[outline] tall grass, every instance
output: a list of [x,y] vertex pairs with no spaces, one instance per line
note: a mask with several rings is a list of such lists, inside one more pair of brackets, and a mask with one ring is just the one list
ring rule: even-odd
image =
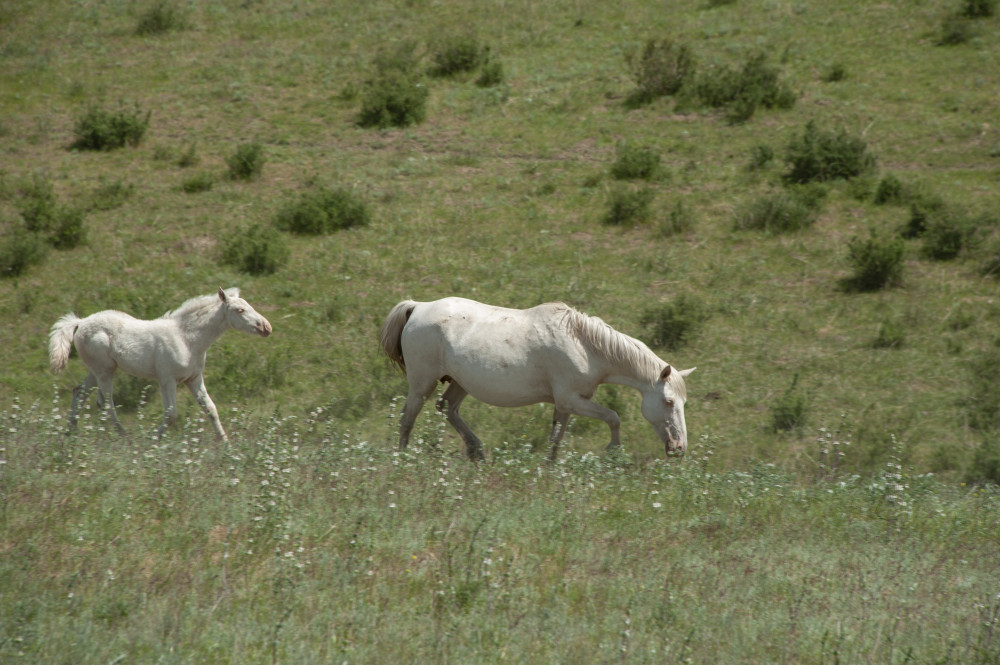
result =
[[[0,659],[12,661],[102,663],[168,655],[179,661],[246,662],[594,662],[661,663],[681,656],[694,662],[891,662],[903,650],[915,662],[991,662],[1000,655],[993,613],[997,608],[995,523],[1000,497],[996,490],[949,487],[910,472],[897,459],[867,479],[832,469],[795,472],[759,463],[738,472],[713,471],[706,438],[687,459],[655,462],[568,452],[552,466],[518,440],[496,444],[488,461],[477,466],[462,459],[440,416],[421,420],[412,449],[399,453],[388,440],[392,421],[361,435],[317,409],[303,418],[229,416],[231,442],[218,446],[200,418],[185,420],[161,441],[151,441],[142,409],[133,439],[115,438],[97,411],[86,411],[75,436],[62,435],[64,403],[11,405],[0,415],[5,438],[0,448],[0,544],[9,555],[0,559]],[[822,435],[816,455],[832,444]]]

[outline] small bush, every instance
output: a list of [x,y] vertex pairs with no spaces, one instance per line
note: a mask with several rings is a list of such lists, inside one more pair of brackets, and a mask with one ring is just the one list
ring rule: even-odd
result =
[[963,44],[972,40],[976,35],[976,30],[971,20],[961,15],[948,15],[942,20],[941,35],[936,45],[943,46],[955,46]]
[[48,235],[48,241],[55,249],[65,250],[74,248],[82,244],[86,238],[86,230],[84,222],[85,214],[82,209],[65,206],[60,206],[51,220]]
[[894,174],[890,173],[882,177],[877,186],[873,198],[873,202],[878,205],[897,205],[906,201],[906,193],[902,183]]
[[678,349],[694,337],[708,316],[706,309],[699,300],[687,294],[682,294],[669,301],[646,309],[639,320],[644,332],[644,339],[650,346],[671,351]]
[[329,189],[322,186],[303,193],[297,200],[286,205],[278,214],[276,224],[278,228],[295,233],[313,235],[324,234],[356,226],[367,226],[370,222],[370,214],[364,201],[348,189]]
[[255,142],[240,144],[233,154],[226,158],[230,178],[237,180],[251,180],[261,175],[266,159],[262,145]]
[[634,106],[650,103],[659,97],[675,95],[691,80],[696,68],[696,61],[693,53],[687,45],[676,43],[669,39],[649,39],[640,52],[631,51],[626,54],[626,63],[637,88],[629,97],[628,104]]
[[430,71],[433,76],[445,77],[476,70],[489,61],[489,48],[481,45],[475,34],[467,33],[456,35],[446,35],[436,45],[431,56],[433,64]]
[[17,277],[24,273],[28,267],[41,263],[44,259],[48,251],[48,245],[40,234],[29,231],[21,224],[12,224],[10,230],[0,238],[0,277],[5,278]]
[[649,221],[650,213],[650,207],[655,195],[654,189],[646,188],[636,189],[618,188],[612,190],[607,211],[602,219],[603,224],[617,226],[631,226]]
[[904,254],[904,242],[898,237],[883,239],[873,229],[867,239],[853,238],[848,245],[848,259],[853,268],[853,274],[843,282],[844,288],[851,291],[865,292],[878,290],[900,284],[902,275]]
[[775,432],[789,431],[801,428],[805,425],[808,407],[808,398],[798,387],[798,375],[796,375],[789,387],[771,408],[771,429]]
[[1000,431],[1000,383],[997,379],[1000,375],[1000,349],[995,345],[974,356],[969,365],[969,397],[964,402],[966,406],[970,425],[978,430],[995,433]]
[[767,55],[763,53],[757,53],[749,58],[739,70],[722,67],[713,68],[699,77],[694,87],[695,97],[710,108],[725,108],[727,120],[734,123],[745,122],[754,115],[758,107],[787,109],[793,107],[796,101],[796,94],[786,85],[780,82],[780,69],[769,65]]
[[659,173],[661,166],[661,157],[659,152],[653,148],[645,146],[639,146],[626,142],[621,142],[617,147],[617,155],[616,160],[612,166],[610,172],[613,178],[620,180],[639,179],[650,180]]
[[966,17],[975,19],[978,18],[988,18],[994,16],[997,12],[998,0],[965,0],[962,9],[961,14]]
[[242,272],[252,275],[260,275],[273,274],[287,263],[290,253],[284,236],[274,226],[255,224],[237,230],[225,239],[222,251],[222,260]]
[[209,191],[214,187],[216,179],[212,173],[207,171],[201,171],[185,178],[181,184],[181,190],[186,193],[199,193]]
[[843,64],[838,62],[831,65],[822,76],[822,80],[825,82],[839,82],[845,80],[847,77],[847,72],[846,68]]
[[926,231],[934,219],[943,214],[947,206],[946,202],[938,196],[933,194],[922,194],[914,198],[910,205],[910,215],[906,224],[901,231],[902,237],[910,239],[921,237]]
[[811,191],[779,191],[761,195],[743,207],[737,214],[735,226],[738,230],[758,230],[773,233],[784,233],[802,230],[814,224],[822,206],[822,198],[816,198],[816,194]]
[[766,168],[773,162],[775,155],[773,148],[765,144],[759,144],[751,147],[749,166],[749,170],[754,171],[762,170]]
[[983,439],[974,452],[970,466],[966,471],[966,482],[978,484],[987,482],[1000,485],[1000,436],[995,432],[989,432]]
[[678,200],[659,225],[660,234],[665,237],[668,237],[686,232],[692,229],[695,224],[694,216],[688,208],[682,201]]
[[475,83],[479,87],[487,88],[498,86],[504,82],[504,70],[501,62],[497,60],[491,60],[483,65],[480,74]]
[[422,122],[426,116],[426,107],[429,91],[418,71],[419,60],[414,53],[416,47],[412,44],[406,44],[396,49],[380,53],[375,60],[375,77],[367,83],[362,99],[362,106],[358,123],[363,127],[385,128],[392,127],[404,127]]
[[196,165],[200,163],[200,158],[197,153],[196,143],[191,143],[187,148],[177,159],[177,166],[181,168],[188,168]]
[[120,148],[128,145],[133,147],[140,144],[149,126],[151,111],[144,115],[136,104],[131,110],[120,106],[117,111],[110,111],[92,105],[76,122],[74,129],[75,140],[70,146],[75,149],[105,151]]
[[57,249],[71,249],[82,243],[86,235],[84,224],[85,212],[81,209],[63,205],[58,202],[51,182],[41,176],[36,175],[31,181],[21,187],[21,198],[17,205],[26,231],[46,240],[49,244]]
[[964,212],[952,209],[945,209],[951,211],[950,214],[939,214],[930,219],[922,235],[923,245],[920,253],[926,258],[934,260],[950,260],[955,258],[965,249],[973,246],[976,240],[976,227],[974,221]]
[[91,201],[90,208],[105,211],[119,207],[124,204],[127,199],[131,197],[134,192],[134,186],[130,183],[125,183],[119,179],[108,179],[102,178],[100,184],[94,191],[91,196]]
[[166,0],[157,0],[139,16],[135,31],[137,35],[144,36],[160,34],[175,30],[180,30],[186,28],[186,23],[182,14],[175,6]]
[[789,169],[785,176],[787,182],[802,183],[840,179],[848,179],[861,175],[874,167],[876,159],[868,150],[867,144],[861,137],[851,136],[845,131],[831,132],[820,129],[814,121],[809,121],[801,135],[792,139],[786,148],[786,159]]

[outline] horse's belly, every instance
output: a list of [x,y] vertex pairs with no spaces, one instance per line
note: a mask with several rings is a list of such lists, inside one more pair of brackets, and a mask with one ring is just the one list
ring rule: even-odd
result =
[[478,400],[494,406],[509,407],[529,405],[553,400],[551,384],[539,367],[514,366],[508,362],[490,363],[483,363],[480,357],[480,362],[455,364],[448,363],[446,375],[456,382],[471,395]]

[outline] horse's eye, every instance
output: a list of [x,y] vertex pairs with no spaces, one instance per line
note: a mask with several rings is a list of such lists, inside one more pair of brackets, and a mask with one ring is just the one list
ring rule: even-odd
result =
[[237,308],[236,307],[236,312],[240,314],[243,314],[245,311],[245,309],[241,307]]
[[665,402],[666,406],[672,408],[674,405],[674,400],[670,399],[666,399]]

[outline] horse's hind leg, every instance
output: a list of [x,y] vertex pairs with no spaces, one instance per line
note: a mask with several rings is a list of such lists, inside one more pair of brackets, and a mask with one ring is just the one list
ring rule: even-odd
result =
[[71,429],[75,428],[80,410],[83,402],[91,391],[97,386],[97,381],[93,372],[89,372],[84,380],[73,389],[71,406],[68,418],[68,427]]
[[555,462],[557,458],[557,452],[561,441],[565,433],[568,421],[570,416],[570,412],[556,408],[554,414],[552,431],[550,437],[550,443],[551,447],[550,454],[550,461]]
[[159,381],[159,384],[164,413],[162,423],[155,433],[154,438],[158,439],[162,436],[164,432],[177,418],[176,399],[176,383],[172,377]]
[[113,372],[96,377],[98,387],[105,401],[104,406],[116,428],[121,435],[128,435],[118,418],[113,397]]
[[409,437],[417,417],[427,398],[435,389],[437,382],[435,378],[425,384],[415,383],[411,380],[410,386],[401,417],[399,433],[399,449],[405,449],[408,445]]
[[479,461],[484,459],[484,455],[482,442],[473,432],[469,426],[459,415],[460,404],[469,393],[456,382],[452,381],[437,403],[436,408],[440,411],[445,413],[448,421],[459,434],[465,443],[468,457],[473,461]]

